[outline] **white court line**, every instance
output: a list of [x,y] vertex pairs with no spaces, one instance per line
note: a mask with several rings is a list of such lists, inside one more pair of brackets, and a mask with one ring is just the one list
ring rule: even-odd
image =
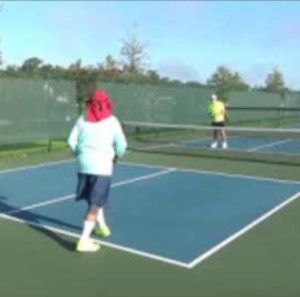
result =
[[[188,269],[189,268],[187,263],[182,262],[168,258],[156,255],[126,247],[111,243],[99,240],[98,238],[93,238],[94,240],[104,246],[105,246],[118,250],[131,253],[132,254],[141,256],[154,260],[166,263],[171,264]],[[34,226],[51,231],[57,233],[69,236],[75,238],[79,239],[81,235],[73,232],[66,231],[62,229],[57,228],[46,225],[41,224],[21,219],[11,216],[3,214],[2,213],[1,217],[8,220],[30,225]]]
[[191,173],[200,174],[214,175],[232,178],[237,178],[254,180],[261,181],[266,181],[278,183],[300,184],[300,181],[295,180],[291,180],[279,179],[263,177],[255,176],[251,176],[239,174],[231,174],[227,173],[217,172],[211,171],[213,172],[202,170],[186,169],[176,168],[178,172],[182,171],[183,172],[187,172]]
[[24,166],[25,167],[19,167],[7,169],[0,171],[0,174],[5,174],[5,173],[21,171],[30,169],[34,169],[43,167],[56,165],[66,163],[74,162],[74,160],[72,159],[69,159],[65,160],[57,161],[53,162],[49,162],[40,164]]
[[[17,210],[15,210],[0,214],[0,217],[10,220],[35,226],[46,229],[51,231],[78,238],[80,237],[80,235],[60,229],[48,226],[17,218],[10,215],[21,212],[27,210],[32,210],[32,209],[64,201],[69,199],[74,198],[75,194],[71,194],[66,196],[31,205]],[[99,239],[95,239],[96,241],[105,246],[106,246],[123,251],[153,259],[159,261],[167,263],[186,268],[188,268],[186,263],[156,255],[144,252],[118,245],[107,242],[103,242]],[[139,181],[153,178],[170,173],[177,170],[174,168],[169,168],[169,169],[159,172],[135,178],[114,183],[112,186],[113,188],[133,183]]]
[[[189,169],[181,167],[177,167],[177,171],[188,172],[201,173],[205,173],[213,175],[218,175],[232,177],[236,177],[252,179],[261,180],[266,180],[278,182],[281,182],[300,183],[300,181],[294,180],[286,180],[273,178],[269,178],[258,176],[239,174],[234,174],[215,171],[208,171],[193,169]],[[1,171],[0,170],[0,174],[8,173],[11,172],[15,172],[30,169],[34,169],[42,167],[57,165],[65,163],[68,163],[75,162],[75,159],[66,159],[68,160],[63,160],[61,161],[44,163],[36,165],[29,165],[31,166],[13,168]],[[131,166],[135,166],[149,168],[172,169],[176,168],[163,165],[153,165],[135,162],[130,162],[122,161],[117,164]],[[287,155],[297,155],[299,154],[294,154],[282,153],[280,154]],[[244,151],[242,150],[234,150],[237,151]]]
[[213,138],[211,137],[206,137],[202,138],[197,138],[186,140],[180,141],[180,143],[187,144],[191,144],[205,141],[209,140],[213,140]]
[[[182,262],[163,257],[158,256],[121,246],[116,245],[98,240],[99,243],[117,249],[139,255],[185,268],[191,269],[204,260],[215,253],[258,224],[297,198],[300,193],[300,192],[291,197],[287,200],[274,208],[270,211],[251,223],[250,224],[219,244],[191,262],[187,264]],[[169,168],[164,171],[131,179],[132,180],[123,181],[113,184],[113,187],[115,187],[135,182],[144,179],[148,179],[160,175],[166,174],[174,171],[178,171],[198,173],[205,173],[214,175],[218,175],[234,177],[238,177],[262,180],[267,180],[277,182],[283,182],[294,183],[296,182],[291,181],[262,178],[220,173],[213,173],[205,171],[193,170],[181,170],[181,168]],[[10,213],[19,212],[23,210],[36,208],[45,205],[63,201],[74,197],[74,194],[59,198],[58,198],[34,205],[15,211],[0,214],[0,217],[37,226],[60,233],[78,238],[79,235],[59,229],[34,223],[9,216]],[[123,162],[124,165],[135,166],[140,166],[152,168],[168,168],[166,167],[135,163],[136,164]]]
[[[70,199],[74,198],[76,194],[72,194],[53,199],[50,199],[43,202],[30,205],[19,209],[13,210],[0,214],[0,216],[5,215],[9,215],[20,212],[33,209],[44,206],[60,202]],[[162,171],[142,176],[118,182],[112,184],[112,188],[134,183],[140,181],[154,178],[158,176],[164,175],[174,171],[176,171],[177,170],[173,168],[169,168],[169,169]]]
[[151,146],[139,147],[135,149],[142,150],[146,150],[160,148],[164,147],[168,147],[176,145],[177,144],[172,143],[168,143],[168,144],[155,145]]
[[[181,141],[186,144],[197,142],[195,143],[209,140],[213,141],[213,137],[205,137],[203,138],[193,139],[185,141]],[[240,136],[228,136],[227,138],[228,142],[233,138],[243,138]]]
[[[131,166],[135,166],[147,168],[154,168],[163,170],[166,170],[162,172],[169,172],[173,171],[184,172],[188,172],[198,174],[206,174],[222,176],[228,177],[239,178],[252,179],[257,180],[288,183],[300,184],[300,181],[288,180],[261,177],[255,176],[251,176],[239,174],[221,173],[223,172],[208,171],[192,169],[179,168],[163,166],[137,163],[124,162],[120,162],[119,165]],[[68,160],[56,162],[51,162],[39,165],[32,166],[19,168],[19,170],[23,170],[29,168],[37,168],[45,166],[51,166],[63,163],[69,163],[75,160]],[[151,178],[152,176],[161,175],[162,173],[161,172],[157,173],[151,174],[144,177],[138,177],[128,181],[134,182],[139,180]],[[65,200],[68,199],[73,198],[75,194],[70,195],[59,198],[53,199],[54,203],[59,199]],[[112,187],[119,186],[114,184],[113,184]],[[17,170],[12,169],[13,172]],[[122,181],[118,183],[123,183]],[[47,201],[52,201],[51,199]],[[47,202],[42,202],[45,203]]]
[[253,152],[261,149],[264,148],[270,147],[285,143],[290,142],[293,140],[291,139],[284,139],[286,140],[282,140],[269,143],[264,145],[258,146],[255,147],[247,150],[247,152]]
[[250,179],[261,181],[269,181],[274,182],[285,183],[300,184],[300,181],[296,180],[290,180],[271,178],[256,176],[247,175],[239,174],[226,173],[214,171],[199,170],[195,169],[190,169],[178,167],[171,167],[156,165],[145,164],[141,163],[121,162],[120,163],[121,165],[132,166],[137,166],[147,168],[163,168],[168,169],[166,168],[172,169],[176,169],[177,172],[186,172],[198,174],[204,174],[215,175],[220,176],[237,178]]
[[[167,128],[171,128],[188,129],[196,131],[202,130],[206,130],[211,131],[215,129],[222,129],[219,127],[215,127],[204,125],[193,125],[175,124],[171,124],[152,122],[142,122],[128,121],[123,122],[128,125],[138,126],[143,127],[156,127],[160,128],[162,127]],[[287,128],[269,128],[263,127],[265,128],[253,127],[244,127],[230,126],[226,126],[225,128],[228,134],[231,131],[239,131],[270,132],[286,132]],[[287,130],[290,132],[299,132],[299,128],[291,128]]]
[[193,268],[197,265],[223,248],[253,228],[265,220],[270,217],[281,209],[286,206],[293,201],[300,197],[300,192],[299,192],[294,195],[275,207],[263,215],[246,226],[239,231],[230,236],[226,239],[209,250],[188,264],[188,268]]

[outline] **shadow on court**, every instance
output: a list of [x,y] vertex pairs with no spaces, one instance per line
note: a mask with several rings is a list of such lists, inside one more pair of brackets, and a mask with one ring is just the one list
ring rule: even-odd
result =
[[60,226],[65,226],[65,227],[81,231],[78,227],[46,216],[39,215],[29,211],[19,209],[7,203],[9,199],[6,197],[0,196],[0,215],[5,214],[25,221],[25,224],[36,231],[50,238],[55,241],[61,246],[67,250],[75,253],[75,245],[74,240],[72,241],[66,239],[65,236],[57,234],[53,231],[48,230],[42,227],[45,223],[56,224]]

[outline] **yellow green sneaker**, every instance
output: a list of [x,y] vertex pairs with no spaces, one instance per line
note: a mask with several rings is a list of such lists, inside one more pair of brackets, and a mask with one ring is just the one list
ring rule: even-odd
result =
[[110,229],[106,226],[102,227],[98,226],[95,229],[95,233],[100,236],[104,237],[108,237],[112,234],[111,233]]
[[79,240],[76,246],[76,251],[81,252],[95,252],[99,250],[100,249],[100,245],[92,240],[90,239],[86,239],[84,240]]

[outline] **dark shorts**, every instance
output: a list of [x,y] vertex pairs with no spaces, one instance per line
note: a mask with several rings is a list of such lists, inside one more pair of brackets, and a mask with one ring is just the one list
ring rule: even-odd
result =
[[111,181],[111,176],[93,175],[78,173],[78,182],[77,189],[76,200],[86,200],[89,206],[93,206],[102,207],[107,203],[110,191]]
[[211,126],[212,125],[214,127],[225,127],[225,122],[224,121],[222,122],[212,122]]

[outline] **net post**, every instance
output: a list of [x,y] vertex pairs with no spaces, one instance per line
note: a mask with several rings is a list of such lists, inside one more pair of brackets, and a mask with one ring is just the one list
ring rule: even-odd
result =
[[279,127],[280,127],[281,120],[280,122],[281,113],[280,106],[277,110],[277,123],[276,123],[278,128]]
[[48,139],[47,150],[47,152],[51,152],[52,148],[52,139],[50,136]]

